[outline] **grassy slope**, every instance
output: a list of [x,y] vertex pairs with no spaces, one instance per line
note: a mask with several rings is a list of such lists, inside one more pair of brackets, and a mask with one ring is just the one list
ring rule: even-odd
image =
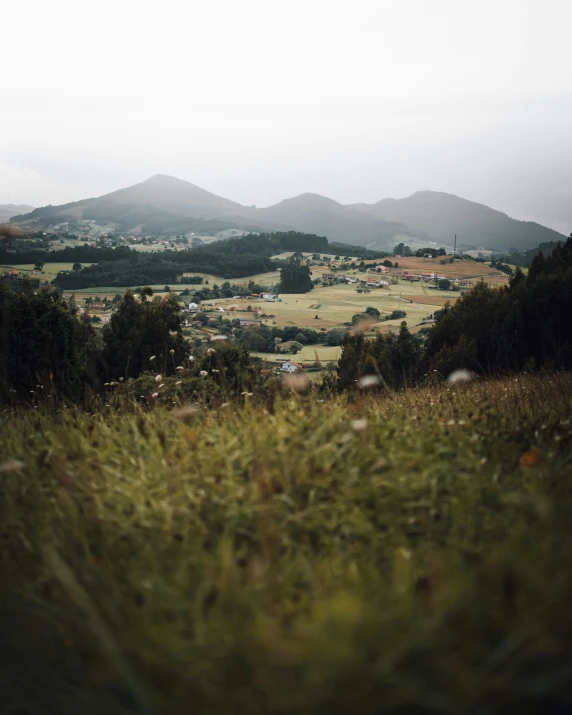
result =
[[[85,415],[29,413],[6,414],[3,423],[3,455],[24,461],[23,471],[2,474],[2,532],[0,634],[5,666],[0,677],[0,694],[7,711],[54,713],[126,713],[132,698],[148,704],[135,712],[174,713],[462,713],[552,712],[546,700],[570,697],[572,565],[570,467],[572,378],[547,376],[514,379],[457,387],[438,387],[352,402],[293,397],[269,412],[261,406],[227,407],[182,425],[163,411]],[[536,710],[522,704],[537,698]]]

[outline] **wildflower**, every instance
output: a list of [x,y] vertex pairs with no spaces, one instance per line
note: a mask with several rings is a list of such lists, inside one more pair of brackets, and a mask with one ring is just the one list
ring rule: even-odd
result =
[[193,355],[189,355],[189,358],[188,358],[191,362],[195,360],[195,357]]
[[465,369],[459,369],[452,372],[449,376],[447,380],[450,384],[458,384],[472,381],[472,373]]
[[161,383],[158,387],[159,390],[161,388],[164,387],[164,383]]
[[158,374],[155,379],[156,383],[160,383],[162,379],[162,375]]
[[294,392],[299,393],[303,393],[307,391],[310,386],[311,382],[309,378],[306,374],[302,373],[292,373],[294,374],[287,375],[284,379],[285,384]]
[[122,377],[120,377],[118,378],[119,382],[123,382],[124,378]]
[[180,380],[176,382],[175,385],[177,386],[182,384],[182,381]]
[[170,352],[171,355],[174,355],[175,354],[175,350],[173,349],[171,349]]
[[160,394],[156,392],[152,394],[151,397],[154,398],[158,397],[158,394]]
[[201,370],[199,374],[200,374],[201,377],[206,377],[208,375],[207,371],[203,370]]
[[354,431],[362,431],[366,429],[368,425],[368,420],[364,418],[359,418],[361,419],[356,419],[351,422],[351,426]]
[[177,366],[176,369],[177,371],[181,371],[185,369],[184,368],[183,366]]
[[209,356],[213,354],[214,354],[215,350],[212,348],[208,348],[206,352]]
[[150,361],[154,361],[156,358],[156,356],[154,355],[149,358]]
[[7,473],[18,472],[22,470],[25,466],[25,464],[19,460],[15,459],[9,459],[0,465],[0,473]]
[[380,378],[376,375],[365,375],[358,380],[358,389],[367,389],[376,386],[380,384]]
[[214,373],[219,373],[219,370],[217,369],[212,369],[211,372]]

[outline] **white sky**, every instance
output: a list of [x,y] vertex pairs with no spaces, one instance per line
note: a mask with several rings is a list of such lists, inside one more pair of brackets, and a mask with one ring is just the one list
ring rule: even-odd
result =
[[419,189],[445,190],[492,206],[519,218],[536,220],[570,234],[572,223],[572,0],[287,0],[180,0],[102,0],[91,4],[70,0],[6,0],[0,8],[2,31],[0,75],[0,203],[62,203],[112,191],[160,173],[175,175],[238,202],[263,206],[306,191],[324,194],[344,203],[405,196]]

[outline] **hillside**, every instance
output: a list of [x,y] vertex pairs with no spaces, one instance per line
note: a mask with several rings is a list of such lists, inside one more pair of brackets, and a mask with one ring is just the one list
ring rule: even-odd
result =
[[24,214],[34,210],[33,206],[26,205],[8,204],[0,204],[0,223],[4,223],[9,222],[12,217],[19,214]]
[[412,231],[402,223],[380,219],[361,211],[356,211],[322,195],[307,193],[283,201],[270,207],[256,210],[256,216],[258,221],[295,226],[299,230],[326,236],[329,240],[356,245],[363,245],[382,250],[391,246],[391,241],[395,235],[408,235],[412,237],[425,238],[423,231]]
[[553,230],[535,223],[516,220],[501,212],[490,208],[484,205],[442,192],[420,191],[406,198],[400,199],[385,199],[373,204],[356,204],[350,207],[374,217],[389,221],[401,222],[411,228],[425,231],[436,241],[452,245],[456,233],[459,245],[468,248],[484,247],[489,249],[504,250],[513,247],[520,249],[527,249],[535,247],[544,242],[564,240],[564,236]]
[[303,231],[325,236],[331,241],[383,250],[391,249],[397,241],[434,242],[452,245],[454,234],[458,235],[459,245],[467,248],[482,247],[505,251],[510,248],[527,249],[544,242],[563,240],[563,236],[538,224],[518,221],[496,210],[449,194],[434,192],[419,192],[403,199],[385,199],[375,204],[344,205],[318,194],[308,193],[284,200],[272,206],[261,208],[245,206],[216,195],[188,182],[169,176],[157,175],[138,184],[102,196],[57,206],[47,206],[13,216],[14,221],[33,224],[44,228],[59,222],[90,219],[124,232],[163,233],[167,234],[193,232],[213,235],[228,228],[237,228],[248,231]]
[[572,561],[570,469],[570,375],[548,375],[416,390],[355,400],[290,396],[269,410],[262,396],[244,397],[246,405],[187,414],[184,422],[165,409],[131,410],[117,393],[90,414],[43,407],[2,416],[5,460],[2,464],[2,605],[0,615],[4,661],[0,683],[5,712],[100,715],[247,714],[322,715],[375,714],[448,715],[455,713],[550,715],[570,712]]

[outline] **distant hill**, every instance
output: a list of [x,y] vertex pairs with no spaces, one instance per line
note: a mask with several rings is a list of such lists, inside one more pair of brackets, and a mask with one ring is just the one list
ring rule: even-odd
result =
[[507,249],[513,247],[520,249],[532,248],[544,242],[563,240],[565,237],[553,230],[536,223],[516,220],[501,212],[490,208],[484,205],[442,192],[420,191],[406,198],[400,199],[385,199],[373,204],[354,204],[352,208],[374,217],[389,221],[401,222],[411,228],[425,231],[437,242],[441,241],[451,245],[456,233],[460,244],[466,247],[481,247],[497,250]]
[[28,213],[33,210],[35,210],[33,206],[26,205],[8,204],[0,204],[0,223],[5,223],[9,222],[10,218],[15,215],[20,214]]
[[510,248],[527,249],[546,242],[562,240],[564,236],[538,224],[518,221],[488,207],[448,194],[428,191],[416,193],[406,199],[385,199],[373,204],[344,205],[318,194],[306,193],[265,208],[245,206],[214,194],[188,182],[169,176],[158,174],[143,182],[102,196],[58,206],[48,206],[11,216],[14,221],[34,224],[45,228],[66,221],[90,219],[104,225],[109,223],[125,232],[140,230],[149,234],[194,232],[212,234],[232,228],[255,232],[295,230],[325,236],[331,241],[363,246],[379,250],[390,249],[399,241],[430,242],[452,245],[456,232],[460,246],[488,248],[503,251]]
[[399,234],[408,235],[412,237],[427,238],[423,231],[412,230],[399,222],[383,220],[346,206],[318,194],[306,193],[283,201],[271,207],[256,210],[256,221],[261,222],[294,227],[298,230],[326,236],[330,241],[381,248],[388,248],[394,236]]

